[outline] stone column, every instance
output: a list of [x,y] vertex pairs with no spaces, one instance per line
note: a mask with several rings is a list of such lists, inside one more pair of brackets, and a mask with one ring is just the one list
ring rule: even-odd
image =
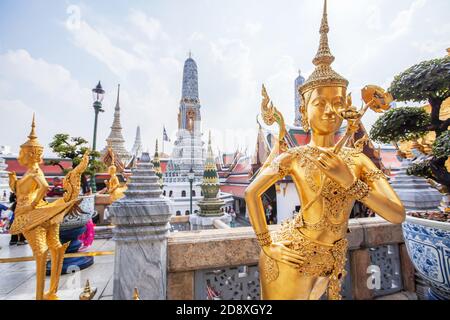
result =
[[169,231],[169,221],[171,214],[169,202],[164,198],[156,175],[148,153],[143,153],[140,161],[137,166],[132,172],[131,180],[125,193],[125,197],[113,203],[109,208],[112,222],[115,226],[113,233],[113,239],[116,245],[115,252],[114,283],[113,296],[114,300],[131,300],[133,296],[133,289],[137,287],[141,300],[159,300],[166,299],[167,267],[167,239]]

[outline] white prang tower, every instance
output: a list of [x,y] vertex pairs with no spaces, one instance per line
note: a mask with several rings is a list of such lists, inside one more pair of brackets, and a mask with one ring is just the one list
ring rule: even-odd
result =
[[184,64],[182,86],[182,93],[179,107],[178,118],[178,128],[173,146],[172,153],[163,177],[164,183],[164,194],[173,200],[173,206],[174,214],[180,215],[191,214],[190,209],[190,193],[189,172],[192,170],[194,174],[193,189],[193,212],[198,211],[197,201],[201,198],[201,190],[200,185],[202,180],[205,157],[204,142],[202,141],[200,103],[198,89],[198,72],[196,63],[190,55]]
[[204,142],[202,141],[200,103],[198,89],[198,74],[196,62],[190,56],[185,62],[183,71],[182,94],[179,108],[178,119],[178,130],[176,136],[176,140],[174,143],[171,159],[171,166],[182,176],[186,175],[192,168],[199,182],[203,174],[203,169],[205,158]]

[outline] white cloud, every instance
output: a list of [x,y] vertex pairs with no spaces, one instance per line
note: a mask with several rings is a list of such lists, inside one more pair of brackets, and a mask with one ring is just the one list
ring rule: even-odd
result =
[[250,36],[254,36],[261,31],[262,27],[262,26],[260,23],[248,22],[246,24],[245,22],[244,29],[243,27],[245,33]]
[[153,41],[159,38],[166,40],[170,37],[162,30],[161,22],[157,18],[147,16],[144,12],[137,10],[131,10],[128,18],[132,25],[136,26],[139,30],[145,34],[149,40]]
[[[7,135],[3,134],[3,142],[10,145],[16,152],[21,142],[28,133],[32,112],[36,112],[36,116],[38,120],[38,130],[41,143],[47,146],[53,135],[59,132],[69,132],[74,135],[86,137],[85,127],[79,124],[86,121],[83,117],[83,113],[79,113],[80,107],[84,107],[90,103],[90,90],[81,86],[72,76],[69,71],[60,65],[49,63],[43,59],[32,57],[28,51],[22,49],[18,50],[12,50],[0,55],[0,78],[8,80],[12,85],[2,87],[1,92],[0,109],[3,115],[8,115],[8,120],[1,124]],[[50,153],[47,147],[45,152]]]
[[391,41],[407,33],[410,29],[413,24],[416,13],[426,5],[427,0],[415,0],[408,9],[400,12],[392,22],[390,25],[392,31],[386,38]]
[[111,71],[118,75],[125,73],[142,66],[136,58],[136,57],[125,50],[113,45],[108,37],[99,30],[92,27],[85,21],[80,21],[80,28],[74,29],[68,29],[73,35],[74,42],[79,47],[85,50],[99,61],[107,65]]
[[189,36],[188,40],[191,41],[201,41],[205,39],[205,35],[201,32],[196,31],[194,32]]
[[382,26],[381,15],[381,10],[379,6],[373,4],[367,7],[368,15],[367,20],[366,18],[367,27],[372,30],[381,30]]

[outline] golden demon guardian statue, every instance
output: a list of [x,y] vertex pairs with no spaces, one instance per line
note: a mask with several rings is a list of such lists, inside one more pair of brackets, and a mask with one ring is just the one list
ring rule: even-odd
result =
[[[43,201],[48,189],[48,185],[39,165],[42,161],[43,153],[43,146],[38,142],[35,130],[35,121],[34,114],[28,141],[21,145],[18,159],[19,163],[28,169],[22,178],[18,180],[15,173],[9,173],[9,181],[10,187],[17,197],[17,204],[15,212],[15,218],[10,230],[11,234],[23,233],[31,247],[36,261],[36,300],[46,299],[51,300],[58,298],[56,294],[58,287],[65,251],[69,243],[62,245],[59,238],[59,232],[60,224],[67,213],[82,200],[78,198],[80,190],[80,177],[88,165],[88,152],[85,153],[80,164],[66,175],[63,184],[65,192],[63,197],[51,203]],[[50,287],[48,292],[44,294],[46,267],[46,262],[49,249],[51,254],[51,268]]]
[[[379,112],[388,108],[393,98],[377,86],[367,86],[362,91],[362,97],[366,105],[359,111],[352,107],[350,95],[346,96],[348,81],[334,71],[331,67],[334,57],[329,50],[328,39],[327,5],[325,0],[323,16],[320,31],[321,36],[319,49],[313,61],[316,68],[309,78],[299,89],[302,99],[301,111],[303,128],[307,131],[312,130],[311,141],[308,145],[289,149],[284,140],[285,130],[283,117],[273,105],[263,87],[262,115],[267,126],[277,122],[280,128],[278,141],[256,178],[247,188],[245,196],[251,222],[262,250],[259,263],[262,299],[290,299],[317,300],[328,290],[328,299],[341,300],[341,282],[345,274],[345,266],[347,247],[346,234],[349,216],[355,201],[360,201],[385,219],[393,223],[402,223],[406,217],[403,205],[383,174],[368,157],[364,155],[358,140],[353,148],[343,147],[359,127],[361,117],[369,107],[375,111]],[[292,219],[284,223],[278,231],[270,234],[266,222],[261,196],[273,184],[288,175],[293,179],[302,205],[300,212]],[[348,124],[345,136],[335,145],[335,135],[341,126],[343,119],[347,120]]]

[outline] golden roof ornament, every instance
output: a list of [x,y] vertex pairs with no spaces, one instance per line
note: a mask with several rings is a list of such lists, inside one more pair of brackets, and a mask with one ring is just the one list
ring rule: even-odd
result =
[[333,86],[348,87],[348,80],[347,80],[332,69],[331,65],[335,59],[330,50],[328,42],[328,37],[329,27],[327,17],[327,0],[325,0],[321,25],[320,30],[320,42],[318,50],[312,62],[317,67],[303,85],[298,88],[301,94],[321,86]]
[[133,300],[141,300],[140,297],[139,292],[137,288],[138,287],[135,287],[133,293]]
[[79,299],[80,300],[92,300],[92,299],[95,295],[97,291],[97,288],[93,288],[91,287],[88,279],[87,278],[85,286],[82,293],[80,294]]
[[30,134],[28,135],[28,139],[25,143],[20,146],[23,147],[29,147],[42,148],[43,150],[43,146],[39,143],[36,133],[35,128],[36,127],[35,120],[35,115],[33,112],[33,116],[32,121]]

